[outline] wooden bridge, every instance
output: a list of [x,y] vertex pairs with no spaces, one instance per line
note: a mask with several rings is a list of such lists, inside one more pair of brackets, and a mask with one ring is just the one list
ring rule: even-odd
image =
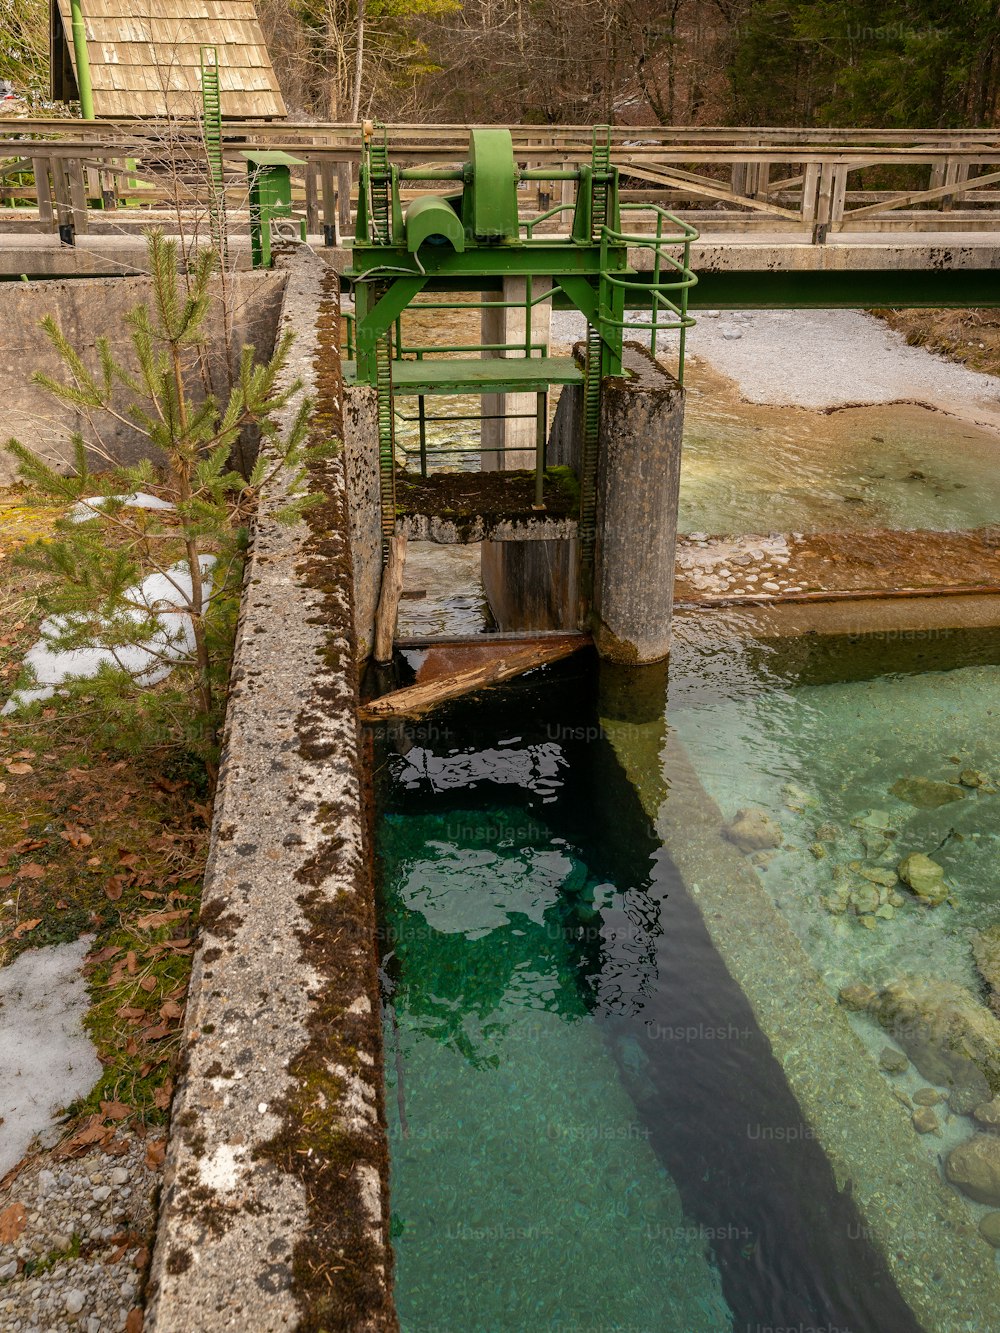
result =
[[[612,161],[622,172],[622,200],[663,206],[698,228],[702,238],[692,257],[702,283],[691,304],[998,304],[1000,232],[1000,132],[993,130],[901,130],[645,127],[613,130]],[[20,119],[0,123],[0,273],[14,272],[2,252],[44,249],[67,224],[99,250],[98,237],[134,232],[149,220],[207,208],[211,183],[199,121]],[[246,151],[282,149],[303,161],[293,172],[294,199],[310,236],[337,247],[351,228],[361,136],[356,124],[226,121],[222,144],[230,222],[238,232],[247,219]],[[448,168],[465,159],[469,125],[403,124],[388,126],[392,159],[404,165]],[[565,169],[590,160],[590,126],[512,126],[517,161],[524,167]],[[537,227],[555,231],[563,225],[557,210],[571,195],[572,181],[524,181],[525,206],[548,216]],[[787,274],[785,297],[771,277]],[[769,274],[766,301],[759,280]],[[888,284],[875,275],[896,274]]]

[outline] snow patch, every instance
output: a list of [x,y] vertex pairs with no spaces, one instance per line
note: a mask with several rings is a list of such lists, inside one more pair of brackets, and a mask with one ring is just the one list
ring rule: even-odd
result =
[[83,498],[73,507],[68,516],[71,522],[78,523],[88,521],[97,516],[96,511],[101,509],[110,502],[116,502],[126,507],[132,507],[150,510],[175,510],[174,504],[149,493],[138,492],[134,494],[110,496],[95,496]]
[[[0,715],[9,714],[28,704],[51,697],[65,680],[92,678],[105,664],[127,671],[142,685],[152,685],[169,675],[173,662],[190,656],[194,649],[194,633],[190,615],[184,608],[189,604],[192,593],[190,570],[186,561],[180,561],[164,573],[156,573],[126,590],[126,599],[138,605],[126,615],[137,624],[153,612],[159,628],[144,645],[113,647],[96,640],[92,647],[69,650],[58,648],[59,639],[74,623],[70,616],[52,616],[41,623],[39,639],[26,654],[24,664],[32,670],[37,685],[14,692],[0,711]],[[215,556],[203,556],[199,559],[205,596],[210,596]]]
[[50,1127],[64,1107],[89,1093],[101,1075],[101,1065],[81,1022],[90,1004],[81,968],[92,938],[84,937],[72,943],[26,951],[12,964],[0,970],[0,1178],[22,1159],[35,1136]]

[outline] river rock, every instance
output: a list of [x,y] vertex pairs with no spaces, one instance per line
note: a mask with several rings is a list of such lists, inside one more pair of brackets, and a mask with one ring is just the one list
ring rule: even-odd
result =
[[905,1054],[894,1047],[886,1046],[881,1051],[879,1055],[879,1065],[882,1070],[888,1073],[897,1074],[905,1072],[909,1065],[909,1061]]
[[935,1106],[944,1099],[943,1096],[936,1088],[926,1086],[918,1089],[914,1092],[912,1098],[915,1104],[923,1106]]
[[980,771],[972,769],[963,769],[959,774],[959,781],[963,786],[971,788],[978,788],[989,785],[989,780],[988,775]]
[[745,853],[781,847],[783,840],[783,835],[780,827],[772,817],[763,810],[751,808],[739,810],[733,820],[724,827],[725,836]]
[[854,889],[851,894],[851,900],[859,914],[874,913],[879,905],[878,891],[874,885],[866,883]]
[[1000,1211],[993,1211],[982,1216],[979,1223],[979,1231],[984,1239],[995,1248],[1000,1248]]
[[996,1014],[1000,1014],[1000,924],[989,928],[973,936],[972,949],[977,968],[990,990],[990,1005]]
[[995,1206],[1000,1205],[1000,1136],[977,1134],[953,1149],[945,1159],[945,1172],[948,1180],[969,1197],[980,1203]]
[[839,1002],[848,1009],[854,1012],[862,1012],[868,1009],[879,997],[878,991],[867,985],[859,982],[847,985],[840,990],[838,996]]
[[971,1084],[965,1084],[952,1087],[948,1094],[948,1105],[951,1112],[956,1115],[971,1116],[979,1104],[977,1098],[981,1085]]
[[976,1124],[985,1129],[1000,1132],[1000,1095],[989,1101],[975,1107],[972,1114]]
[[940,1129],[936,1114],[929,1106],[918,1106],[911,1118],[914,1128],[919,1134],[936,1133]]
[[910,854],[900,862],[897,869],[900,878],[907,883],[916,895],[931,906],[937,906],[948,896],[949,890],[944,881],[944,871],[941,866],[923,853],[917,852]]
[[956,1091],[963,1089],[972,1097],[978,1089],[988,1088],[989,1092],[972,1105],[968,1112],[1000,1090],[1000,1021],[962,986],[943,980],[926,980],[917,978],[894,983],[886,987],[869,1007],[872,1014],[883,1028],[905,1051],[927,1082]]
[[889,791],[898,799],[920,809],[933,809],[964,798],[964,794],[961,788],[951,783],[936,781],[922,777],[906,777],[898,780]]
[[856,870],[860,875],[874,884],[891,889],[898,881],[898,876],[895,870],[881,867],[866,867],[859,865]]

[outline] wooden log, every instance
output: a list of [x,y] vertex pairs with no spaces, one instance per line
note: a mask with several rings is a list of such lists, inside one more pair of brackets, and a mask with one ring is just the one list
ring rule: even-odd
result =
[[390,539],[388,558],[383,574],[376,616],[373,657],[375,661],[381,663],[389,662],[392,658],[399,604],[402,592],[407,540],[405,533],[398,533]]
[[554,645],[543,642],[526,647],[499,653],[493,661],[387,694],[362,706],[358,713],[362,721],[371,722],[394,718],[418,718],[438,704],[510,679],[533,669],[565,658],[590,642],[589,637],[581,635],[575,640],[564,639]]

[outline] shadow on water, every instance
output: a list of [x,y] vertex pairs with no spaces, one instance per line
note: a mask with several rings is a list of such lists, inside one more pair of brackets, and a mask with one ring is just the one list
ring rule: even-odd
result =
[[[655,836],[597,721],[596,670],[579,660],[442,712],[415,739],[381,740],[378,826],[394,1221],[399,1306],[404,1329],[582,1328],[583,1310],[594,1329],[648,1328],[656,1333],[809,1325],[872,1333],[918,1330],[883,1262],[867,1239],[849,1191],[842,1193],[742,995],[711,945],[699,912]],[[584,1142],[587,1116],[605,1116],[605,1139],[625,1132],[640,1140],[632,1151]],[[532,1219],[542,1228],[538,1244],[509,1243]],[[583,1159],[572,1169],[566,1146]]]

